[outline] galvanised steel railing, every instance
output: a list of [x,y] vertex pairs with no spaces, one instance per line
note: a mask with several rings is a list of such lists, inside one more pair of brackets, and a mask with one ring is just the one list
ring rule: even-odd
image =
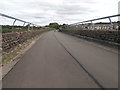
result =
[[72,24],[69,25],[77,25],[89,22],[93,25],[94,28],[93,21],[95,21],[105,19],[107,19],[108,18],[110,22],[111,26],[111,30],[113,25],[111,18],[115,17],[119,17],[120,15],[120,14],[115,15],[109,16],[108,16],[100,18],[88,20],[86,21],[79,22]]
[[[0,13],[0,16],[6,17],[7,18],[14,19],[13,25],[12,25],[14,29],[15,22],[18,21],[23,22],[23,27],[27,22],[28,26],[28,31],[30,29],[30,25],[36,26],[40,26],[35,24],[19,19],[5,14]],[[32,29],[33,29],[33,28],[32,27]]]

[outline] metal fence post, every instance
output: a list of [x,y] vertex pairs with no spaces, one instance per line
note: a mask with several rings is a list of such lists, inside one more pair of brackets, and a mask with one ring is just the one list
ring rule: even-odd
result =
[[95,29],[93,21],[91,21],[92,29],[93,31]]
[[28,30],[30,30],[30,24],[28,24]]
[[23,26],[24,26],[26,22],[24,22]]
[[16,18],[13,23],[12,29],[14,29],[14,25],[16,21]]
[[26,22],[24,22],[22,29],[24,29],[24,26]]
[[110,22],[110,28],[112,31],[113,27],[113,24],[111,18],[110,17],[108,18]]
[[32,27],[32,31],[33,29],[34,24]]
[[0,25],[0,33],[2,33],[2,25]]
[[[27,22],[23,20],[16,18],[15,18],[11,16],[9,16],[5,14],[0,13],[0,16],[12,19],[14,20],[13,24],[12,29],[14,29],[14,25],[16,21],[24,22],[23,27],[25,24],[25,23],[29,24],[33,24],[34,25],[33,23]],[[30,26],[28,25],[28,30],[30,30]],[[39,26],[39,25],[38,24],[38,26]]]
[[[94,31],[95,27],[94,23],[93,23],[90,21],[95,21],[105,19],[109,19],[110,23],[110,29],[113,30],[113,24],[111,18],[116,17],[120,17],[120,14],[118,14],[116,15],[108,16],[95,19],[85,21],[79,22],[78,22],[70,25],[73,25],[81,23],[84,24],[82,23],[90,22],[92,23],[92,28]],[[82,26],[85,28],[85,25]],[[118,19],[118,21],[119,21],[119,20]]]

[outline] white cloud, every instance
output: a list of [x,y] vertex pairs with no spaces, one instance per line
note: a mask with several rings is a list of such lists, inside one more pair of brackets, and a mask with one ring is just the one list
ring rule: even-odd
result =
[[[37,24],[42,25],[49,24],[51,22],[57,22],[62,24],[63,23],[69,23],[67,24],[78,22],[84,20],[92,19],[94,18],[106,16],[113,15],[118,13],[118,0],[2,0],[2,2],[0,2],[0,13],[3,13],[12,16]],[[7,24],[7,21],[6,22]]]

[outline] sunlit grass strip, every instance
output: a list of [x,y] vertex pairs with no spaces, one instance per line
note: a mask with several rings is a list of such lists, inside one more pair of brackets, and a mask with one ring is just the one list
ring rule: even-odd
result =
[[0,65],[3,65],[11,61],[15,60],[15,59],[19,54],[20,56],[20,54],[25,48],[31,44],[33,40],[37,39],[42,35],[47,32],[45,31],[46,32],[42,32],[42,33],[38,35],[33,38],[30,39],[26,41],[22,44],[20,44],[14,47],[13,50],[8,53],[3,55],[1,62],[0,60]]
[[18,32],[29,31],[26,29],[4,29],[3,28],[2,33],[7,33],[14,32]]
[[32,38],[31,40],[28,40],[22,44],[17,45],[14,49],[13,47],[13,50],[10,52],[4,55],[3,54],[2,61],[1,63],[0,61],[0,65],[2,62],[2,66],[3,65],[10,61],[14,60],[15,57],[20,54],[21,50],[22,50],[32,42]]

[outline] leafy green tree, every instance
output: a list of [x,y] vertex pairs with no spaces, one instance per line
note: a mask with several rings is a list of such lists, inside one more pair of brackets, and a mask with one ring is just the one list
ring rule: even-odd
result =
[[49,26],[51,28],[59,29],[59,24],[55,22],[54,23],[50,23]]
[[119,25],[118,30],[120,30],[120,26]]

